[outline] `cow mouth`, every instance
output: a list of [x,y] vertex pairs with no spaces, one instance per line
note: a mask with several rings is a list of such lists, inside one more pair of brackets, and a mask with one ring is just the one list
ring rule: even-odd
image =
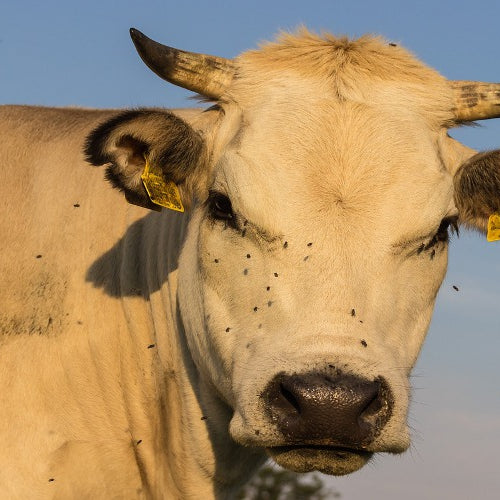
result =
[[373,452],[357,449],[333,446],[301,445],[286,446],[269,447],[265,450],[271,458],[279,465],[290,470],[301,473],[316,470],[326,474],[339,476],[354,472],[362,467],[369,461],[373,454]]

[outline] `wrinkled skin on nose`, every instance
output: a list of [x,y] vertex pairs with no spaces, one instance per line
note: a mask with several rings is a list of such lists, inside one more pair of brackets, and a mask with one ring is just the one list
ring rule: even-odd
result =
[[263,394],[271,419],[290,444],[304,444],[338,446],[361,448],[372,441],[379,433],[390,417],[392,410],[392,395],[385,381],[381,378],[371,381],[352,375],[332,375],[324,373],[312,372],[303,374],[287,375],[283,373],[277,375],[269,384]]

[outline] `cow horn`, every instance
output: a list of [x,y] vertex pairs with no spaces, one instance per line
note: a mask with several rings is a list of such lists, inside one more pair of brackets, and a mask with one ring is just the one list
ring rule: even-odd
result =
[[472,81],[452,81],[450,82],[454,92],[455,108],[455,116],[458,121],[466,122],[500,117],[500,83],[488,83]]
[[150,39],[138,30],[131,28],[130,34],[137,51],[144,62],[154,73],[171,83],[213,99],[217,99],[222,96],[232,80],[234,73],[234,65],[231,60],[213,56],[183,51],[163,45]]

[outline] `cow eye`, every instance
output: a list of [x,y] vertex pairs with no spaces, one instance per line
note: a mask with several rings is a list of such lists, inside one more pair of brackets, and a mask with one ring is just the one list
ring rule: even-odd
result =
[[218,192],[210,192],[208,200],[208,207],[210,214],[214,219],[228,221],[232,220],[234,218],[234,214],[232,208],[231,202],[228,197]]

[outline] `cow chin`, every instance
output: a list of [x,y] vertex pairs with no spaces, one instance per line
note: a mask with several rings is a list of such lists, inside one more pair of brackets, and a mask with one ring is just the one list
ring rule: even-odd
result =
[[357,450],[344,448],[316,446],[282,446],[280,447],[265,448],[268,454],[278,465],[290,470],[301,473],[308,472],[316,470],[323,473],[336,476],[345,475],[356,471],[364,466],[372,457],[373,453],[361,450]]

